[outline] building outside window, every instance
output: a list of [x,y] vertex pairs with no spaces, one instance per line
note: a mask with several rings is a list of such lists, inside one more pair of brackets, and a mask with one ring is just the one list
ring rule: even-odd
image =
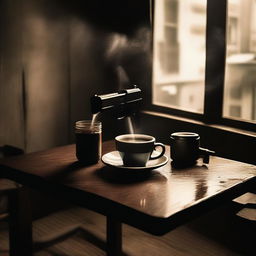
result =
[[[154,8],[154,30],[153,51],[154,55],[153,68],[153,104],[158,106],[190,112],[198,113],[204,115],[204,105],[207,100],[205,92],[206,61],[210,56],[206,54],[207,18],[207,0],[156,0]],[[226,44],[226,52],[224,86],[223,89],[223,105],[222,118],[235,119],[242,121],[256,122],[256,6],[256,0],[227,0]]]
[[159,0],[155,2],[154,43],[154,57],[153,80],[154,87],[153,98],[153,103],[164,106],[179,108],[179,109],[202,113],[203,112],[204,92],[205,55],[206,18],[206,0],[201,1],[195,0],[188,0],[184,1],[176,0]]
[[228,7],[228,40],[226,56],[226,65],[224,106],[223,113],[225,117],[242,119],[251,121],[256,119],[256,96],[255,92],[256,88],[256,21],[255,17],[256,15],[256,0],[230,0]]

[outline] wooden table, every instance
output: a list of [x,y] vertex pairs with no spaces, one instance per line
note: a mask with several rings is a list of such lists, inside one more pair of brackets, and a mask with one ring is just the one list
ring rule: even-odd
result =
[[[111,256],[120,255],[121,247],[121,223],[125,223],[149,233],[156,235],[162,235],[210,209],[247,191],[256,184],[256,166],[217,157],[211,157],[209,165],[205,165],[199,161],[197,165],[191,168],[178,170],[172,168],[170,162],[158,169],[148,172],[125,171],[105,166],[102,162],[88,167],[82,167],[76,161],[74,144],[66,146],[54,148],[46,151],[23,155],[2,161],[0,167],[0,176],[11,179],[22,184],[59,197],[107,216],[107,255]],[[113,142],[105,142],[103,146],[103,153],[110,152],[115,148]],[[169,147],[167,147],[167,155],[169,155]]]

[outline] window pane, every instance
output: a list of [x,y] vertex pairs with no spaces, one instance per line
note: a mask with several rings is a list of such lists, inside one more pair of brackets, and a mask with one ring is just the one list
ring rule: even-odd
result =
[[166,7],[164,9],[165,18],[165,22],[170,23],[177,23],[178,12],[176,11],[177,9],[177,0],[173,1],[174,0],[167,0],[165,4]]
[[225,85],[224,104],[224,116],[243,120],[252,121],[256,121],[256,0],[228,0],[228,13],[227,36],[227,49]]
[[153,44],[154,48],[153,61],[153,104],[169,107],[172,107],[193,112],[203,113],[204,93],[205,65],[206,10],[206,0],[157,0],[155,3],[154,26],[154,37]]

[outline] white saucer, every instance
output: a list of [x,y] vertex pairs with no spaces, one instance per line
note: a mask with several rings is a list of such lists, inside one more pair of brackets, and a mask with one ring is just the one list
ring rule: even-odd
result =
[[168,157],[165,155],[157,159],[151,160],[148,161],[146,165],[147,166],[139,167],[132,167],[124,166],[121,158],[118,151],[113,151],[103,155],[101,159],[103,163],[109,166],[122,169],[142,170],[146,170],[158,168],[164,165],[168,162]]

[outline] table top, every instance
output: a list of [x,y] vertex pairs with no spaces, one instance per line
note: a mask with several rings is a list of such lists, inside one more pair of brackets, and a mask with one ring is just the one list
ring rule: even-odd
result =
[[[97,164],[86,167],[80,166],[76,159],[74,145],[69,145],[48,150],[5,159],[0,162],[0,176],[14,180],[20,183],[66,199],[76,204],[90,209],[108,216],[112,216],[123,222],[156,235],[161,235],[225,201],[233,198],[245,192],[251,186],[256,185],[256,166],[218,157],[212,156],[208,165],[204,164],[199,160],[196,166],[184,169],[174,169],[169,162],[164,166],[151,171],[122,170],[105,166],[101,161]],[[115,150],[113,141],[103,143],[103,153]],[[170,150],[167,145],[166,155],[170,155]]]

